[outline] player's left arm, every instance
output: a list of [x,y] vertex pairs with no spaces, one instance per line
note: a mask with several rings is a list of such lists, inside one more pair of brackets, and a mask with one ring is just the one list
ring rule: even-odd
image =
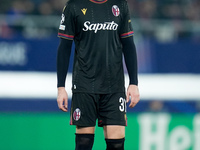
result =
[[133,40],[133,36],[132,36],[125,38],[121,38],[121,40],[123,48],[123,52],[126,65],[130,81],[129,85],[127,89],[127,95],[126,97],[128,103],[131,100],[129,107],[133,108],[139,101],[140,100],[140,96],[138,86],[138,76],[137,59],[136,48]]

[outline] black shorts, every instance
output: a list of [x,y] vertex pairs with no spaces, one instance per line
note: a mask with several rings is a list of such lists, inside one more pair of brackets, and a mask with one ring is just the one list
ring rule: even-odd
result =
[[91,127],[96,125],[96,121],[98,118],[98,126],[103,127],[101,126],[108,125],[120,125],[125,126],[127,125],[126,106],[126,102],[125,93],[120,93],[104,94],[100,94],[80,93],[74,93],[72,97],[71,111],[71,115],[70,124],[72,125],[76,125],[82,127]]

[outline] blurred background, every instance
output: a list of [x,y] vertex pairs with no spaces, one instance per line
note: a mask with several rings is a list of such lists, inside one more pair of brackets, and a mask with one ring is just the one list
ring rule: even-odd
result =
[[[141,96],[141,100],[135,108],[131,109],[128,108],[128,123],[125,146],[126,150],[200,150],[200,60],[200,0],[128,0],[134,32],[134,39],[137,47],[139,75],[139,87]],[[0,0],[0,150],[73,150],[75,146],[74,139],[74,134],[75,128],[69,125],[69,113],[61,112],[57,107],[56,96],[57,98],[56,77],[56,56],[59,40],[57,33],[60,21],[62,10],[67,0]],[[105,149],[105,143],[101,127],[96,130],[94,150],[100,150]],[[69,95],[69,107],[71,104],[71,82],[72,62],[69,68],[66,87]],[[128,78],[126,73],[126,87],[128,82]]]

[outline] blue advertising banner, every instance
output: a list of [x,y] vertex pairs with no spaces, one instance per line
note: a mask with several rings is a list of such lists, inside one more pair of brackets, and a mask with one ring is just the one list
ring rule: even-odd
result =
[[[57,49],[59,42],[59,38],[55,36],[47,39],[28,39],[21,37],[16,37],[12,39],[1,39],[0,37],[0,70],[9,71],[7,70],[18,71],[46,71],[55,72],[56,70],[56,61]],[[70,70],[72,69],[70,65]]]
[[195,41],[190,39],[187,40],[181,40],[169,43],[166,43],[152,42],[151,48],[153,64],[152,63],[153,69],[154,67],[153,72],[160,73],[200,73],[200,62],[199,64],[200,56],[200,41]]
[[[200,65],[199,61],[200,55],[200,43],[196,41],[190,40],[182,40],[169,43],[161,43],[157,41],[153,40],[143,40],[136,44],[138,57],[139,73],[200,73]],[[30,39],[22,37],[17,37],[10,39],[4,39],[0,38],[0,69],[5,71],[9,70],[16,71],[43,71],[56,72],[56,62],[57,48],[59,43],[59,39],[56,35],[45,39]],[[70,73],[72,70],[72,65],[73,51],[72,53],[69,69]]]
[[11,39],[0,39],[0,70],[14,70],[23,71],[55,71],[56,69],[56,52],[58,44],[59,39],[55,37],[56,38],[44,39],[28,39],[16,37],[17,38]]

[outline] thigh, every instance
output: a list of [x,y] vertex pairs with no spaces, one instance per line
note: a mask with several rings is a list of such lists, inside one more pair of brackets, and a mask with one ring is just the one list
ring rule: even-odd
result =
[[76,133],[79,134],[94,134],[95,131],[95,127],[82,127],[76,126]]
[[103,127],[104,131],[104,135],[106,139],[121,139],[125,137],[125,126],[111,125],[107,125],[109,126],[105,126]]
[[71,125],[75,125],[79,127],[94,127],[96,124],[97,115],[96,100],[96,96],[94,94],[82,93],[74,93],[72,97],[71,112],[70,123]]
[[102,96],[101,97],[99,101],[98,122],[98,125],[102,127],[103,126],[110,125],[114,125],[125,126],[127,125],[126,108],[126,104],[125,93],[115,93],[111,94],[107,94]]

